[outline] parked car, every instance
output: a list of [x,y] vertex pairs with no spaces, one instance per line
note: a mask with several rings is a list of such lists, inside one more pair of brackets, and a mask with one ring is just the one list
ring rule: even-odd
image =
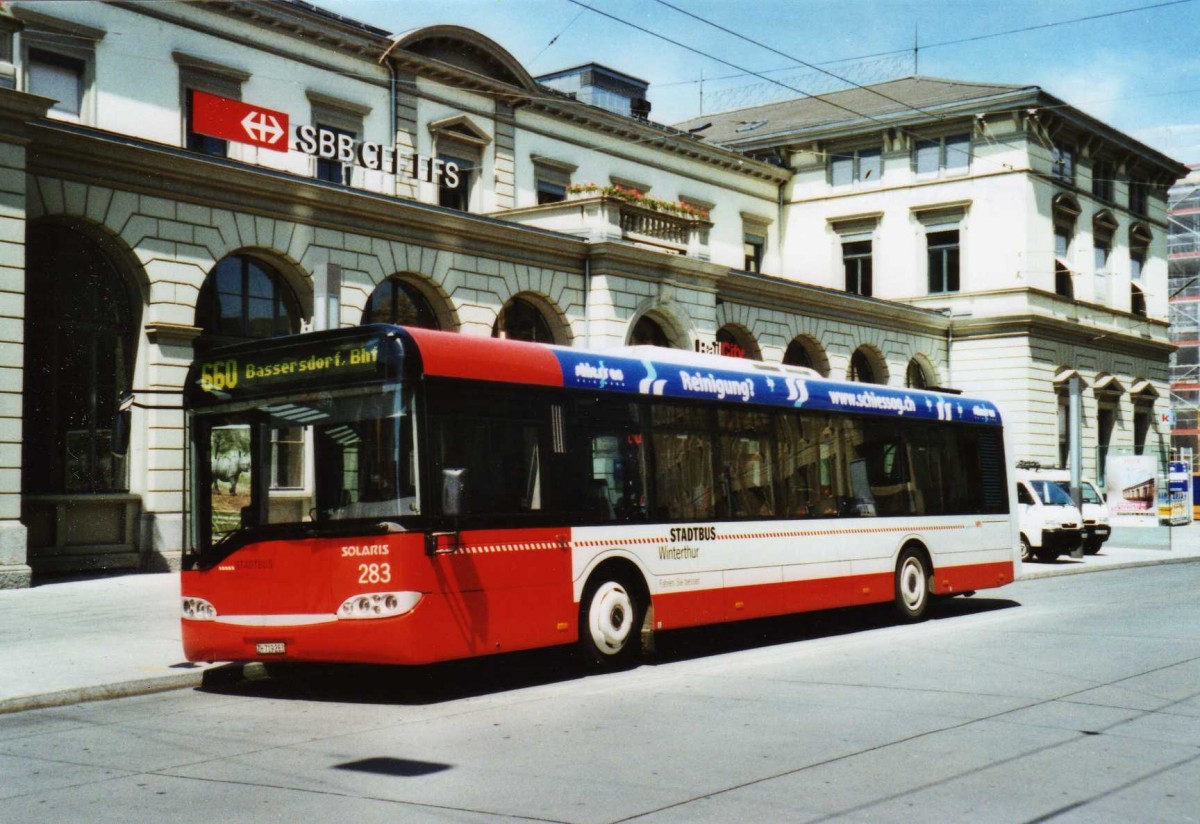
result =
[[1020,532],[1021,555],[1023,561],[1033,560],[1054,561],[1063,553],[1082,555],[1085,536],[1083,516],[1070,497],[1055,481],[1037,474],[1018,471],[1017,480],[1017,501]]

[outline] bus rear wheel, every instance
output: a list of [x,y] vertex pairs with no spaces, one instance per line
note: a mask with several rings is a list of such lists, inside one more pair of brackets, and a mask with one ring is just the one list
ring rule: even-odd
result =
[[640,591],[619,576],[601,575],[590,581],[584,592],[580,607],[580,626],[579,641],[582,654],[587,664],[604,669],[614,669],[630,665],[639,651],[641,630],[645,612],[645,603]]
[[912,546],[903,550],[897,563],[895,585],[895,606],[901,618],[910,621],[920,620],[925,614],[930,600],[930,569],[923,553]]

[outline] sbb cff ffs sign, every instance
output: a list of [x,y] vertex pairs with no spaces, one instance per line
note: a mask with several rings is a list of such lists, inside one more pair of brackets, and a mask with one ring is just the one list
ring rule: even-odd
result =
[[198,133],[225,140],[250,144],[282,152],[288,152],[289,116],[285,113],[198,91],[192,91],[192,130]]

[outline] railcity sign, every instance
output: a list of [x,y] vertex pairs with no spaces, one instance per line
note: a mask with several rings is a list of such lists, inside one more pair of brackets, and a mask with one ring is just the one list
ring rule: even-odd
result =
[[404,152],[391,145],[355,140],[352,136],[322,127],[306,124],[296,125],[294,141],[289,147],[290,116],[286,113],[199,91],[192,91],[192,130],[200,134],[282,152],[293,150],[314,157],[391,174],[404,175],[412,179],[433,183],[453,189],[461,184],[460,168],[455,162]]

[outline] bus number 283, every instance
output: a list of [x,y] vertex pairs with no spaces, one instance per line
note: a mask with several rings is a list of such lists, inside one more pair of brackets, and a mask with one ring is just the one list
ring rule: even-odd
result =
[[360,564],[359,567],[360,576],[358,582],[361,584],[368,584],[389,583],[391,579],[390,570],[390,565],[386,563],[380,564]]

